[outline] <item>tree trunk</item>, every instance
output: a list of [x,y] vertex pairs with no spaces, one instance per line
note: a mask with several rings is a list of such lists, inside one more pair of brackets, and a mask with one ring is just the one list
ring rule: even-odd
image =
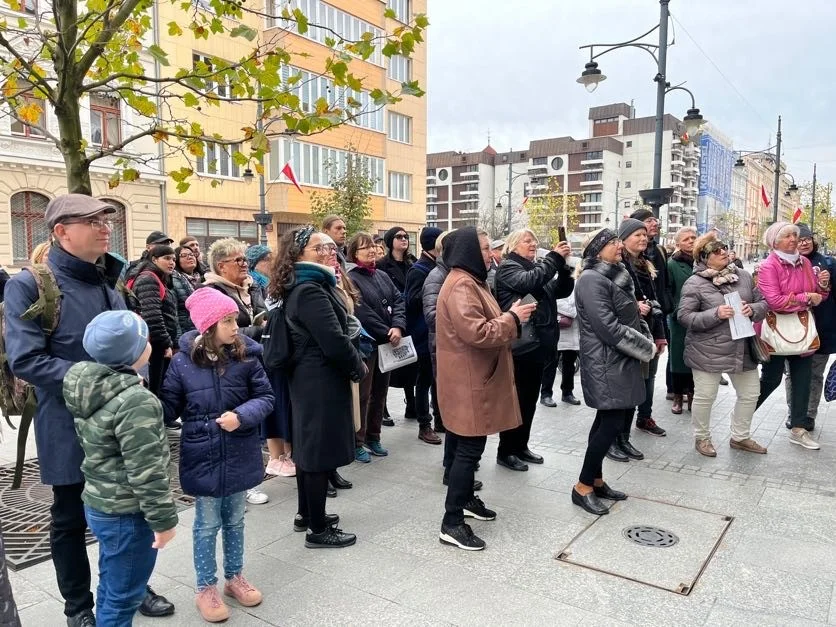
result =
[[68,192],[92,195],[92,191],[89,170],[89,162],[82,148],[82,142],[83,138],[80,117],[81,109],[77,98],[66,97],[55,106],[55,112],[60,132],[60,149],[65,163]]

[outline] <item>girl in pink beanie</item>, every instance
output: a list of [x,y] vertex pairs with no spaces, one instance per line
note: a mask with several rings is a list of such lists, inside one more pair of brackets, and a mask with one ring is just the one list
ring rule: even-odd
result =
[[195,497],[195,518],[193,528],[193,554],[197,586],[196,605],[204,621],[217,622],[228,619],[229,611],[219,592],[215,551],[218,531],[223,527],[223,593],[245,607],[261,604],[262,594],[243,577],[245,491],[260,484],[263,477],[260,431],[261,422],[274,410],[274,394],[261,362],[262,345],[237,331],[238,306],[231,298],[213,288],[200,288],[189,297],[185,304],[197,329],[181,336],[179,351],[172,360],[160,396],[167,421],[181,417],[180,482],[185,493]]

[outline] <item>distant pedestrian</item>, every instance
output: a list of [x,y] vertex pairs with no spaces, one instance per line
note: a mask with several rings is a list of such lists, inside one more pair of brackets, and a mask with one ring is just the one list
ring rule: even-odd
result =
[[223,528],[224,593],[246,607],[261,604],[262,594],[243,577],[244,555],[244,515],[247,490],[260,485],[264,472],[261,450],[260,425],[273,408],[274,396],[261,362],[262,345],[238,331],[239,305],[228,296],[210,288],[201,288],[189,297],[186,304],[197,330],[185,334],[180,341],[180,350],[173,359],[162,388],[161,397],[167,421],[180,415],[182,423],[179,478],[184,492],[195,497],[195,519],[193,525],[193,556],[196,575],[196,605],[202,617],[210,623],[226,620],[230,613],[217,590],[216,542],[218,532]]
[[602,468],[604,458],[623,431],[625,422],[632,419],[634,407],[644,401],[646,390],[641,366],[650,361],[658,350],[641,315],[631,278],[622,262],[623,243],[611,229],[601,229],[589,235],[584,245],[583,257],[574,291],[580,327],[580,355],[581,381],[585,405],[598,410],[590,431],[588,444],[578,482],[572,490],[572,502],[588,512],[597,515],[608,514],[609,508],[599,499],[624,500],[627,495],[610,487],[603,479]]

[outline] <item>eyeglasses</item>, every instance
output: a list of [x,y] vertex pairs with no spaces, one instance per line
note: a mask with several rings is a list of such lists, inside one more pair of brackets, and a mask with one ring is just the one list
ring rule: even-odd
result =
[[68,220],[61,223],[65,225],[76,224],[88,224],[92,229],[99,230],[104,230],[106,227],[109,231],[113,229],[113,223],[111,220],[107,220],[94,218],[88,218],[90,219]]
[[714,250],[713,250],[711,254],[716,254],[714,255],[720,254],[727,251],[727,246],[724,245],[720,247]]
[[233,259],[228,259],[220,261],[219,263],[222,263],[233,262],[240,266],[245,266],[247,265],[247,261],[245,257],[241,256],[240,256]]
[[363,251],[366,250],[375,249],[378,247],[375,245],[367,245],[369,246],[364,246],[356,248],[357,252]]
[[399,235],[395,235],[395,239],[409,241],[409,239],[410,239],[408,234],[397,234]]
[[180,253],[179,256],[182,259],[187,259],[192,258],[193,260],[196,256],[192,253]]
[[337,247],[335,244],[325,243],[327,244],[319,244],[313,247],[313,248],[318,254],[322,254],[324,250],[328,254],[330,254],[337,251]]
[[811,244],[813,243],[813,239],[811,238],[802,238],[800,239],[799,240],[799,244]]

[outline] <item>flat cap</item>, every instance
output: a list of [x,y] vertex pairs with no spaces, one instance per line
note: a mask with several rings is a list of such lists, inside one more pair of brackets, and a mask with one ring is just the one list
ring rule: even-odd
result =
[[54,198],[49,202],[45,211],[45,219],[48,227],[51,231],[55,225],[71,218],[82,218],[91,216],[101,213],[116,213],[116,208],[105,201],[83,194],[71,193]]

